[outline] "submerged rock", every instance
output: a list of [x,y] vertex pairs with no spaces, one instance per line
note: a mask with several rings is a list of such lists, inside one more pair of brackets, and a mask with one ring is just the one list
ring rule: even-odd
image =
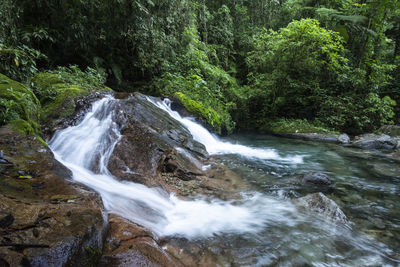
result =
[[[89,254],[85,248],[89,246],[96,246],[101,249],[105,224],[103,218],[101,201],[97,195],[83,187],[69,181],[71,172],[55,160],[53,154],[47,149],[39,154],[38,150],[45,148],[34,136],[27,136],[14,131],[9,127],[1,127],[0,132],[0,147],[13,163],[5,168],[0,168],[0,244],[0,266],[81,266],[88,265]],[[51,198],[55,195],[68,196],[79,196],[75,202],[61,201],[55,201]],[[14,179],[23,172],[18,173],[22,169],[24,173],[35,174],[31,179]]]
[[376,135],[378,134],[366,134],[356,137],[355,139],[352,143],[352,147],[353,146],[364,149],[380,149],[393,150],[399,147],[399,143],[397,139],[388,135],[384,134]]
[[327,175],[325,173],[317,172],[310,172],[299,177],[302,183],[316,186],[328,186],[332,184],[333,183],[331,178]]
[[300,208],[313,212],[325,218],[334,222],[346,224],[348,221],[346,216],[343,212],[334,201],[330,199],[321,193],[313,193],[315,194],[310,194],[300,198],[293,200],[293,203]]

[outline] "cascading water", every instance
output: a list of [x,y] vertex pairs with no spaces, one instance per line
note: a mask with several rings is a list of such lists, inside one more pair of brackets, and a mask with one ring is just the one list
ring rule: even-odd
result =
[[205,146],[209,154],[238,154],[247,157],[260,159],[265,160],[276,160],[285,161],[291,163],[303,163],[303,156],[282,157],[273,149],[259,149],[232,143],[222,141],[217,137],[211,134],[209,131],[199,124],[195,122],[190,118],[185,118],[181,117],[179,113],[171,109],[171,101],[167,98],[162,101],[154,101],[148,97],[148,101],[149,101],[161,109],[165,111],[172,117],[178,121],[186,127],[190,132],[195,140],[205,145]]
[[288,217],[295,215],[292,205],[287,202],[279,202],[271,198],[267,198],[255,193],[240,205],[232,205],[231,203],[215,200],[210,203],[202,200],[192,201],[183,201],[172,195],[168,197],[157,189],[147,187],[143,185],[130,182],[121,182],[115,179],[107,169],[108,160],[116,144],[121,139],[117,124],[113,120],[113,108],[117,100],[107,97],[93,104],[92,111],[87,113],[82,122],[75,126],[57,132],[52,139],[49,144],[57,159],[73,172],[73,179],[90,187],[100,193],[106,209],[147,227],[160,235],[180,235],[188,237],[209,236],[219,232],[255,232],[266,226],[268,222],[285,223]]
[[[216,234],[222,235],[227,239],[234,258],[240,265],[242,253],[256,259],[243,265],[268,265],[278,261],[283,266],[307,262],[315,266],[381,266],[388,262],[386,254],[391,254],[390,250],[380,243],[353,232],[350,228],[337,226],[311,216],[299,214],[289,200],[272,197],[259,193],[249,193],[240,200],[230,201],[215,200],[211,201],[200,200],[190,201],[181,200],[173,195],[168,196],[165,192],[139,184],[115,179],[107,168],[109,158],[121,137],[119,126],[114,121],[114,108],[118,101],[110,96],[94,103],[91,110],[78,125],[59,131],[53,137],[49,144],[56,158],[72,171],[74,180],[95,190],[100,194],[107,211],[117,214],[150,229],[159,236],[183,236],[189,239],[207,237],[207,242],[214,246],[214,242],[220,242],[218,238],[212,238]],[[171,110],[168,101],[158,102],[150,100],[154,104],[165,111],[188,128],[196,140],[204,144],[210,154],[236,154],[246,157],[259,159],[284,161],[295,166],[303,161],[301,156],[282,157],[273,149],[253,148],[221,141],[201,126]],[[246,251],[247,247],[252,252]]]

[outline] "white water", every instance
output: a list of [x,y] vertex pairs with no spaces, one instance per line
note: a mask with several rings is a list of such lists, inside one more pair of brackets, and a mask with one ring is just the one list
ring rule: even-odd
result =
[[[190,201],[181,200],[172,195],[168,196],[157,189],[147,187],[143,185],[130,182],[116,180],[107,169],[108,160],[115,146],[121,137],[118,127],[113,120],[114,106],[117,100],[109,96],[95,103],[80,124],[57,132],[49,144],[57,159],[73,172],[73,179],[97,191],[101,196],[106,209],[150,229],[158,235],[180,235],[190,238],[211,236],[217,233],[239,233],[260,231],[271,225],[290,225],[296,215],[295,208],[288,202],[280,201],[258,194],[243,197],[244,200],[235,205],[230,202],[216,200],[209,202],[204,200]],[[276,159],[280,157],[273,151],[257,150],[238,145],[220,142],[202,127],[185,119],[180,119],[196,129],[196,138],[202,140],[208,149],[214,148],[213,153],[244,150],[250,155],[256,154],[260,157]]]
[[295,164],[303,162],[303,156],[282,157],[278,154],[276,150],[272,149],[265,149],[253,148],[246,146],[238,144],[234,144],[227,142],[222,141],[217,137],[209,132],[209,131],[199,124],[195,122],[190,118],[185,118],[181,117],[179,113],[171,109],[171,103],[169,99],[165,99],[164,101],[154,101],[150,98],[146,98],[153,104],[167,112],[171,116],[185,126],[190,132],[195,140],[203,144],[206,148],[209,154],[236,154],[247,157],[251,158],[255,158],[265,160],[275,160],[284,161]]

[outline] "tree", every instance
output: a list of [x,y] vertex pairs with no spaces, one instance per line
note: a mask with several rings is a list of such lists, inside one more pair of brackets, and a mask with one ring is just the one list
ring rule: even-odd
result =
[[318,21],[310,19],[304,19],[300,21],[294,21],[278,32],[265,30],[255,37],[254,50],[248,55],[247,62],[249,67],[252,71],[249,76],[251,86],[255,91],[251,93],[253,99],[263,99],[261,108],[266,116],[304,117],[309,118],[315,117],[322,96],[328,94],[330,90],[335,90],[331,84],[335,84],[338,78],[346,69],[347,60],[344,56],[344,49],[342,40],[339,34],[321,27]]

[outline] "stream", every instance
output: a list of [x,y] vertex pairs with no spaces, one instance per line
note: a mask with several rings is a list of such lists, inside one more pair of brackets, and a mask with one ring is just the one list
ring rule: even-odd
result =
[[[217,138],[190,118],[183,118],[171,109],[168,100],[162,101],[148,100],[183,124],[191,133],[196,141],[204,144],[208,152],[253,185],[254,191],[243,192],[241,200],[207,200],[203,199],[183,200],[156,189],[132,182],[118,181],[107,169],[108,160],[115,146],[121,138],[120,130],[113,120],[113,107],[118,100],[111,97],[106,97],[96,103],[79,124],[57,132],[49,144],[57,159],[72,171],[74,180],[90,187],[100,193],[106,210],[115,213],[150,229],[159,236],[182,238],[201,245],[204,249],[220,255],[233,266],[400,266],[400,203],[399,199],[400,177],[400,164],[376,154],[336,145],[285,139],[264,135],[234,135],[224,139]],[[335,180],[333,186],[324,193],[338,204],[351,222],[347,225],[338,225],[312,214],[299,212],[290,200],[315,191],[291,183],[293,176],[318,170],[328,174]]]

